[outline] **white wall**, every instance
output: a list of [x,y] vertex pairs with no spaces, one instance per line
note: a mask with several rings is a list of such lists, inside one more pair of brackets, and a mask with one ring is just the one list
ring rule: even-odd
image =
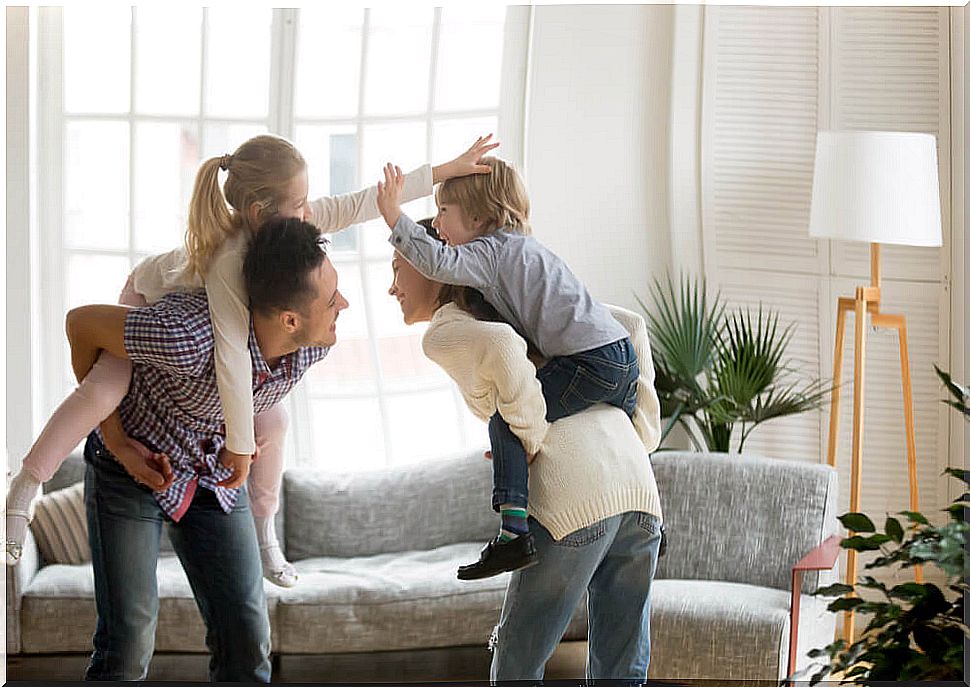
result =
[[529,97],[527,102],[526,179],[532,203],[532,220],[535,236],[562,257],[599,299],[637,310],[634,292],[645,298],[650,279],[668,268],[671,253],[667,204],[668,138],[673,7],[665,6],[543,6],[535,8]]

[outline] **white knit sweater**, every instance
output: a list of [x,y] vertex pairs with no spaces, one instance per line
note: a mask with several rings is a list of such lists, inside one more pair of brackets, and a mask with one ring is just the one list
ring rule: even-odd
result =
[[454,379],[474,415],[486,421],[497,409],[529,452],[539,453],[529,471],[530,513],[557,539],[605,518],[629,511],[644,511],[662,518],[659,497],[648,454],[658,446],[661,429],[659,407],[645,323],[639,315],[610,305],[614,317],[627,328],[641,364],[637,405],[633,424],[622,410],[605,404],[549,424],[545,421],[545,405],[533,364],[526,358],[526,344],[508,324],[479,321],[450,303],[437,310],[423,338],[424,352]]

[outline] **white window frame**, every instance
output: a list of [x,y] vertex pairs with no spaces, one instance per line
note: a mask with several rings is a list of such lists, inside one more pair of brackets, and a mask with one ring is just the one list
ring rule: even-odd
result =
[[[129,123],[129,164],[133,176],[135,160],[134,136],[136,122],[196,123],[200,150],[205,150],[205,124],[212,122],[255,124],[291,139],[297,124],[352,124],[357,128],[358,160],[356,186],[362,188],[361,169],[364,130],[367,124],[406,121],[424,121],[427,128],[427,156],[430,161],[433,143],[432,130],[435,120],[497,115],[503,157],[522,165],[522,135],[531,13],[527,8],[508,7],[506,14],[500,102],[498,107],[436,113],[434,102],[441,8],[434,8],[428,102],[425,113],[405,116],[371,116],[362,114],[365,72],[362,68],[357,113],[354,117],[298,118],[294,116],[294,85],[299,9],[273,9],[268,112],[266,118],[242,118],[206,117],[205,108],[208,10],[203,7],[200,64],[200,110],[193,116],[135,114],[134,102],[136,70],[132,67],[129,109],[126,114],[65,114],[63,99],[63,9],[43,7],[32,10],[37,30],[30,35],[36,42],[36,92],[44,94],[44,105],[36,107],[36,151],[37,217],[32,230],[42,257],[38,269],[42,292],[37,293],[39,331],[32,330],[30,347],[36,359],[49,361],[32,374],[39,392],[26,444],[22,431],[18,444],[29,445],[61,399],[70,381],[64,378],[65,341],[63,331],[65,308],[65,268],[72,253],[125,256],[132,267],[145,254],[134,250],[134,217],[130,214],[128,244],[124,250],[70,248],[65,244],[63,191],[64,133],[69,121],[118,121]],[[287,400],[291,417],[291,440],[287,442],[287,462],[314,463],[309,411],[309,391],[300,383]],[[443,383],[404,391],[387,389],[382,376],[375,337],[369,336],[376,375],[376,396],[381,409],[386,463],[392,462],[393,450],[385,399],[396,394],[446,389]],[[387,257],[366,257],[362,250],[352,254],[333,254],[335,264],[359,269],[367,301],[367,266],[385,261]],[[360,60],[366,60],[369,10],[365,10]],[[374,331],[373,309],[367,302],[354,305],[365,308],[368,334]],[[133,63],[138,48],[133,20],[130,50]],[[129,185],[129,214],[134,212],[135,183]],[[464,403],[452,384],[453,401],[464,411]],[[326,398],[340,398],[340,393],[327,393]],[[373,393],[351,396],[373,398]]]

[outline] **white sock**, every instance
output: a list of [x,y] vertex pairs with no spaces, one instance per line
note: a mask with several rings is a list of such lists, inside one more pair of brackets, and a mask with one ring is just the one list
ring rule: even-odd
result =
[[275,584],[285,587],[292,587],[298,579],[298,575],[294,567],[285,558],[276,534],[274,516],[261,517],[254,516],[256,531],[264,577]]
[[[6,532],[6,540],[14,542],[21,547],[25,540],[29,519],[20,514],[28,512],[31,503],[37,494],[41,483],[26,471],[22,469],[12,480],[9,486],[6,503],[6,516],[5,520]],[[8,566],[19,561],[19,557],[11,558],[9,552],[6,557]]]

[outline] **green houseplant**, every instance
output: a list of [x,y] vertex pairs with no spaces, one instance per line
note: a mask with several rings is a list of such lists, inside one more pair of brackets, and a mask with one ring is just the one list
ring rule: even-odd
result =
[[740,432],[739,452],[755,427],[770,420],[819,408],[829,390],[820,381],[800,382],[794,379],[793,371],[785,361],[785,355],[793,330],[793,325],[779,329],[778,314],[759,305],[757,313],[741,308],[729,313],[717,294],[709,302],[704,283],[682,277],[677,289],[668,275],[664,281],[654,280],[651,290],[652,308],[637,299],[647,318],[655,370],[655,384],[661,404],[661,413],[666,419],[661,442],[678,423],[684,428],[696,450],[727,452],[736,426]]
[[[946,586],[956,596],[949,600],[936,584],[908,582],[890,587],[870,576],[864,576],[854,585],[836,584],[817,590],[816,595],[839,596],[827,608],[834,612],[849,610],[872,617],[858,639],[850,645],[842,638],[821,649],[812,650],[809,656],[829,659],[811,677],[810,684],[815,684],[832,673],[841,673],[843,682],[867,683],[888,680],[962,680],[964,637],[970,637],[970,631],[964,621],[964,596],[970,589],[965,580],[969,572],[965,553],[970,525],[965,520],[970,504],[970,471],[949,468],[944,472],[964,482],[964,492],[947,509],[949,516],[947,524],[935,527],[919,512],[904,511],[900,513],[909,524],[905,529],[898,519],[888,516],[882,532],[877,532],[872,520],[862,513],[849,513],[838,518],[846,528],[860,534],[842,540],[842,548],[864,551],[879,551],[880,555],[866,565],[866,569],[898,567],[904,569],[919,564],[937,566],[947,578]],[[953,382],[948,374],[936,367],[936,372],[954,398],[945,401],[970,420],[969,389]],[[866,600],[855,596],[855,587],[876,590],[876,600]]]

